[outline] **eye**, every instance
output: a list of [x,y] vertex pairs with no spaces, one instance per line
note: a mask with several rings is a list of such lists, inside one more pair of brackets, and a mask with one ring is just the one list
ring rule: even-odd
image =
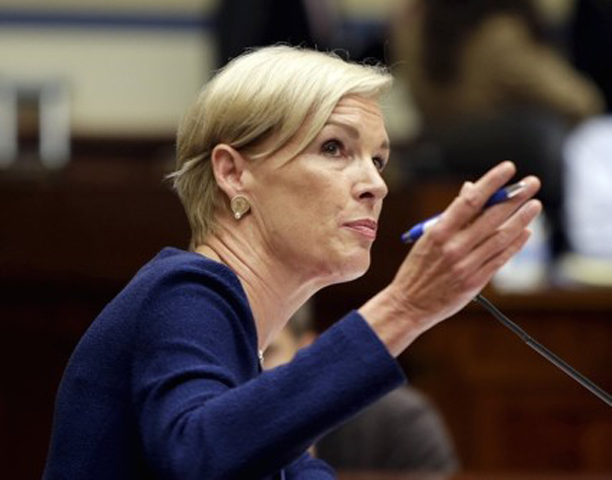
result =
[[385,166],[386,166],[386,160],[382,157],[378,157],[378,156],[372,158],[372,162],[373,162],[378,171],[383,171]]
[[342,142],[336,139],[331,140],[327,141],[323,144],[321,148],[321,152],[325,155],[332,157],[336,157],[341,155],[344,146],[343,146]]

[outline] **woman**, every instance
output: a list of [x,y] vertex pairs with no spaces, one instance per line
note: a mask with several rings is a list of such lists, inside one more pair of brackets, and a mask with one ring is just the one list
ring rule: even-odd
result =
[[331,55],[286,47],[268,47],[235,59],[209,83],[184,121],[178,135],[178,170],[172,175],[192,228],[191,252],[167,248],[147,264],[99,316],[78,345],[65,372],[57,399],[54,429],[45,478],[129,479],[334,478],[330,467],[304,453],[321,434],[402,383],[404,379],[395,359],[419,334],[463,307],[528,238],[526,227],[541,209],[537,200],[528,201],[538,188],[538,179],[528,178],[522,195],[479,214],[486,199],[512,177],[515,168],[506,161],[474,184],[467,184],[439,223],[416,244],[391,284],[358,310],[350,313],[287,365],[261,373],[261,353],[300,305],[321,287],[358,277],[367,270],[382,202],[388,190],[380,174],[389,157],[389,145],[378,100],[391,83],[389,75],[375,68],[349,64]]

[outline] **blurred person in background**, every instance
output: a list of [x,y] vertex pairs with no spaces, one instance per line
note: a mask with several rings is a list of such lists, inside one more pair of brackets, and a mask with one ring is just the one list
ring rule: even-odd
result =
[[570,48],[572,61],[579,70],[593,79],[604,95],[606,106],[605,114],[591,119],[572,131],[565,144],[564,158],[567,172],[566,179],[567,200],[565,206],[571,250],[561,263],[561,276],[568,283],[611,287],[612,283],[612,250],[610,240],[612,232],[612,130],[612,4],[609,0],[576,0],[573,17],[569,24],[567,43]]
[[[318,440],[314,449],[315,456],[325,461],[337,470],[354,471],[376,471],[419,472],[451,474],[458,470],[459,464],[453,443],[441,417],[429,400],[414,387],[404,386],[389,393],[355,417]],[[264,368],[271,369],[290,362],[299,350],[312,344],[318,336],[313,320],[312,303],[308,302],[298,310],[266,350]]]
[[612,112],[612,3],[608,0],[576,0],[575,12],[569,28],[569,40],[572,58],[574,64],[576,68],[591,78],[601,90],[605,98],[607,115]]
[[541,195],[550,229],[549,254],[553,260],[569,248],[563,214],[564,191],[563,146],[566,136],[577,124],[604,111],[604,102],[601,93],[591,80],[580,73],[546,41],[546,26],[533,0],[407,0],[401,6],[393,26],[393,52],[398,75],[402,78],[421,117],[422,128],[408,155],[412,164],[424,175],[461,177],[477,174],[490,167],[492,158],[497,155],[516,160],[518,172],[535,174],[543,180]]
[[560,263],[560,277],[568,284],[580,284],[584,285],[612,287],[612,180],[612,115],[604,115],[586,122],[578,128],[569,136],[565,146],[565,157],[567,175],[566,184],[567,197],[566,212],[569,229],[569,241],[571,245],[571,251],[563,257]]
[[223,0],[218,7],[216,18],[216,30],[218,58],[219,65],[223,65],[249,48],[278,44],[284,44],[314,48],[321,50],[335,50],[353,61],[368,61],[368,63],[386,63],[386,28],[372,28],[371,24],[364,28],[353,29],[348,26],[344,8],[339,0]]
[[533,0],[408,0],[401,11],[403,16],[395,23],[395,53],[399,71],[404,77],[422,116],[426,127],[442,126],[523,107],[546,110],[557,115],[568,125],[573,125],[603,111],[603,97],[593,82],[576,71],[567,60],[546,42],[546,25]]
[[246,49],[281,43],[298,46],[327,50],[344,46],[341,36],[342,29],[339,9],[336,1],[332,0],[225,0],[220,3],[217,13],[216,26],[218,44],[219,64],[222,65],[243,53]]

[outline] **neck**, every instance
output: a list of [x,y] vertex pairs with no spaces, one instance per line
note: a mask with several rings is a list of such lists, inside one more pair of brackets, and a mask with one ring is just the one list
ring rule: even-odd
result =
[[196,247],[196,252],[227,265],[238,277],[246,293],[254,317],[258,339],[258,350],[264,351],[272,340],[298,308],[302,305],[318,290],[324,286],[315,279],[300,276],[295,269],[288,266],[266,250],[260,243],[245,240],[256,236],[241,235],[235,225],[228,226],[226,222],[220,221],[214,234],[209,235],[204,243]]

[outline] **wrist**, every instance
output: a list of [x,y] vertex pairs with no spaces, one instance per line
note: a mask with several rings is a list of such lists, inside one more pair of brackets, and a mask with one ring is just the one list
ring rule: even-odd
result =
[[397,292],[391,287],[387,287],[369,300],[358,311],[377,335],[392,356],[397,357],[425,330],[421,326],[423,322],[419,322],[419,315],[407,307],[408,302],[402,299],[402,295]]

